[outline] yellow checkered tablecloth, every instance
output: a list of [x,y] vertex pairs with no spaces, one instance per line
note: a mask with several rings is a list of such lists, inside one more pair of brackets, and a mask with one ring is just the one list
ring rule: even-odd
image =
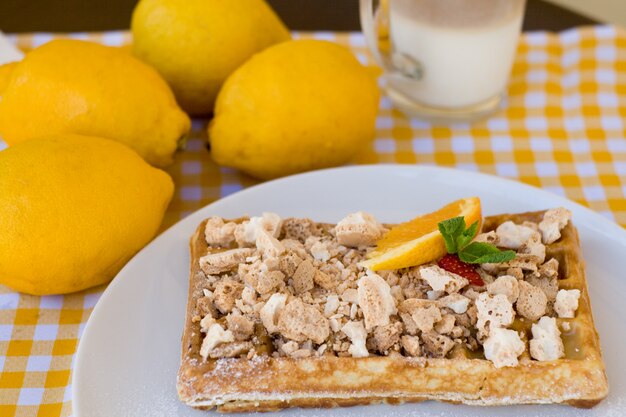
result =
[[[609,25],[571,30],[557,34],[538,32],[525,34],[521,40],[504,108],[486,121],[471,125],[433,126],[420,120],[408,118],[391,107],[389,98],[383,97],[377,123],[377,139],[357,157],[356,163],[380,163],[433,164],[483,172],[516,179],[559,194],[581,203],[626,226],[626,31]],[[81,332],[104,287],[72,295],[40,297],[21,295],[0,286],[0,416],[71,416],[71,373],[73,357]],[[205,120],[195,120],[193,134],[186,149],[169,170],[177,185],[177,191],[166,215],[164,229],[196,209],[258,182],[231,169],[216,166],[206,148]],[[371,62],[361,35],[356,33],[317,33],[295,35],[333,40],[349,46],[363,63]],[[63,35],[115,45],[127,44],[129,37],[125,31],[108,33]],[[29,34],[9,37],[23,50],[28,50],[58,36],[49,34]]]

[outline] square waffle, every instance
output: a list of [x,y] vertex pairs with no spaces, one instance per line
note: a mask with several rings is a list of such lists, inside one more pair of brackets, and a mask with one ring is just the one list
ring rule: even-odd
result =
[[[570,221],[561,232],[561,239],[546,245],[546,259],[555,258],[559,261],[558,289],[578,289],[581,293],[575,318],[557,318],[558,326],[570,329],[561,333],[565,354],[561,359],[541,362],[530,358],[527,341],[532,338],[531,321],[517,318],[510,328],[519,332],[526,346],[517,366],[496,368],[484,355],[482,348],[471,350],[459,343],[443,358],[419,356],[415,357],[398,354],[385,356],[373,354],[360,358],[331,355],[303,358],[276,356],[271,336],[264,332],[259,322],[255,324],[256,341],[253,355],[216,359],[202,357],[200,353],[203,338],[198,301],[205,294],[206,276],[199,266],[200,257],[219,250],[208,246],[204,236],[206,225],[204,220],[190,241],[191,259],[187,313],[182,342],[182,355],[177,387],[180,399],[189,406],[201,409],[214,409],[223,412],[269,411],[292,407],[330,407],[385,403],[394,404],[430,400],[486,406],[496,405],[561,403],[584,408],[592,407],[606,397],[608,388],[597,332],[594,325],[577,230]],[[539,222],[545,212],[520,213],[486,217],[482,231],[491,231],[507,220],[520,224],[525,221]],[[322,224],[322,230],[331,230],[333,225]]]

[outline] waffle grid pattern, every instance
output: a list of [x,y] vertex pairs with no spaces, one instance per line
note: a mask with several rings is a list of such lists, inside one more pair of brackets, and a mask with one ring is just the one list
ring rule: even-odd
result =
[[[557,34],[542,32],[527,33],[521,39],[505,106],[489,120],[471,125],[434,126],[416,119],[408,118],[393,108],[388,98],[383,97],[377,123],[377,139],[362,151],[353,163],[431,164],[484,172],[514,179],[557,193],[587,206],[626,227],[626,30],[611,26],[595,26],[570,30]],[[71,416],[71,369],[78,340],[88,318],[104,287],[66,296],[36,297],[17,294],[0,286],[0,416]],[[162,229],[167,228],[196,209],[259,182],[234,170],[216,166],[205,146],[207,120],[195,120],[188,146],[169,170],[177,185],[176,193],[166,215]],[[131,40],[127,31],[102,33],[52,34],[41,33],[13,35],[9,38],[25,51],[61,36],[92,40],[110,45],[126,45]],[[372,63],[362,36],[357,33],[314,32],[294,35],[331,40],[349,46],[363,63]]]
[[[414,375],[410,370],[416,362],[413,358],[401,358],[395,355],[361,358],[326,356],[321,360],[317,358],[299,359],[277,357],[264,361],[250,361],[244,357],[231,361],[226,372],[217,365],[217,359],[202,360],[199,353],[202,341],[199,323],[192,318],[203,314],[197,304],[207,284],[198,262],[204,254],[213,252],[204,239],[205,221],[198,226],[192,241],[190,285],[186,323],[183,339],[183,354],[178,387],[181,397],[188,405],[204,407],[214,401],[220,411],[245,411],[272,410],[288,407],[312,407],[377,403],[392,394],[395,401],[420,401],[432,399],[479,405],[503,405],[521,403],[563,402],[579,407],[595,406],[606,394],[607,384],[597,336],[591,313],[577,231],[571,222],[564,228],[560,239],[546,246],[546,259],[556,258],[559,263],[559,288],[575,288],[581,290],[581,298],[574,319],[556,319],[560,324],[566,321],[571,325],[561,336],[565,346],[565,357],[553,362],[543,362],[531,359],[528,342],[532,337],[531,329],[535,322],[518,316],[510,327],[519,332],[527,347],[519,358],[521,366],[495,368],[485,358],[482,346],[473,351],[463,344],[457,344],[445,358],[428,358]],[[506,214],[486,217],[484,230],[489,231],[509,220],[521,224],[527,221],[537,223],[541,221],[545,211],[514,214]],[[262,354],[274,350],[261,330],[257,335],[263,341],[254,348]],[[340,398],[342,392],[366,394],[366,398]],[[372,373],[368,364],[376,360],[375,369],[385,368],[384,374]],[[215,401],[232,394],[231,400],[221,405]],[[323,234],[334,225],[319,223]],[[547,315],[556,316],[550,302]],[[462,382],[466,377],[475,383],[469,386]]]
[[[559,328],[562,332],[561,336],[564,342],[565,352],[564,360],[600,360],[600,349],[595,332],[584,269],[577,230],[570,223],[563,229],[561,239],[546,246],[546,260],[553,258],[559,262],[558,279],[558,289],[578,289],[582,292],[575,318],[559,318],[550,304],[548,315],[555,317]],[[485,219],[484,231],[494,230],[501,223],[510,220],[518,224],[528,221],[537,223],[541,221],[544,212],[537,212],[505,216],[492,216]],[[526,320],[518,316],[511,328],[521,332],[525,341],[532,339],[532,321]],[[521,363],[532,360],[527,349],[520,358]],[[563,322],[568,322],[571,330],[565,331],[562,327]]]

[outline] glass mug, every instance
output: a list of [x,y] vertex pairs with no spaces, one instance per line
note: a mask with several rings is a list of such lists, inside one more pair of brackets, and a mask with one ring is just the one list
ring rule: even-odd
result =
[[488,115],[498,108],[504,96],[515,55],[525,6],[525,0],[360,0],[361,25],[369,47],[385,72],[386,90],[396,107],[408,114],[435,121],[470,121]]

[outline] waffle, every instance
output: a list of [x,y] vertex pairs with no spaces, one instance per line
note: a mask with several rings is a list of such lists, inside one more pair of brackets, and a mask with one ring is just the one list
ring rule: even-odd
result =
[[[203,337],[198,319],[197,301],[203,294],[205,276],[199,267],[199,259],[213,249],[208,246],[204,238],[206,221],[200,225],[190,241],[191,257],[190,280],[186,321],[182,341],[182,356],[177,386],[180,399],[189,406],[201,409],[217,408],[219,412],[271,411],[291,407],[336,407],[383,403],[394,404],[432,400],[482,406],[559,403],[585,408],[593,407],[607,396],[608,388],[597,332],[594,325],[577,231],[570,221],[565,227],[559,240],[546,246],[547,258],[554,257],[559,261],[559,288],[581,290],[579,306],[574,319],[556,319],[560,323],[568,321],[570,330],[561,334],[566,355],[558,360],[542,362],[530,359],[527,347],[517,366],[497,368],[485,358],[481,348],[473,351],[459,344],[444,358],[410,357],[401,355],[383,356],[371,355],[365,358],[327,356],[304,358],[276,357],[271,339],[261,333],[254,357],[203,360],[199,353]],[[492,216],[485,219],[483,231],[493,230],[504,221],[540,221],[544,212]],[[530,321],[517,319],[510,328],[519,331],[525,342],[532,337]],[[322,225],[327,229],[333,225]]]

